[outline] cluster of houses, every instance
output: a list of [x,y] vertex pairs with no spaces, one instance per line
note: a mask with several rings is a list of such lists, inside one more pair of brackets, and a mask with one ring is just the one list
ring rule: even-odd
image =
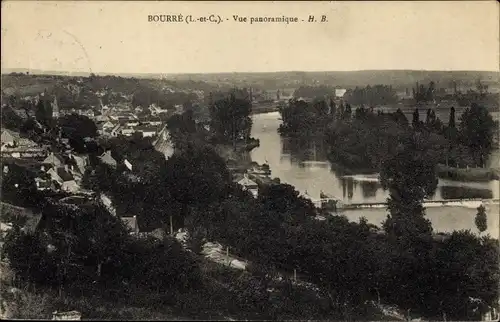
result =
[[96,122],[98,129],[98,133],[102,136],[115,137],[119,135],[131,136],[135,133],[141,133],[143,137],[155,137],[160,131],[163,123],[162,116],[166,115],[169,111],[153,104],[148,108],[137,107],[133,109],[129,106],[125,105],[120,105],[112,107],[101,105],[99,115],[92,117],[92,119]]
[[262,165],[253,162],[248,169],[245,170],[244,173],[239,173],[239,171],[234,172],[233,182],[235,182],[242,187],[242,189],[251,193],[254,198],[257,198],[259,193],[259,186],[258,182],[267,184],[272,182],[270,178],[271,172],[267,163]]
[[26,169],[35,174],[35,182],[38,190],[47,190],[62,191],[74,193],[80,190],[81,183],[85,170],[89,163],[87,155],[66,154],[50,152],[43,160],[14,158],[10,157],[2,158],[3,168],[3,175],[7,175],[11,171],[13,167],[21,167]]
[[17,132],[12,131],[7,129],[2,129],[1,136],[1,157],[26,158],[37,158],[42,157],[46,155],[47,151],[46,147],[41,146],[36,143],[28,138],[24,138]]

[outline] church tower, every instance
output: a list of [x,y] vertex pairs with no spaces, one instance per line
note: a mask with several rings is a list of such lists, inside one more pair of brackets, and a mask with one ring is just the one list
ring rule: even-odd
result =
[[59,109],[56,96],[54,96],[54,99],[52,103],[51,102],[52,112],[52,118],[56,119],[60,117]]

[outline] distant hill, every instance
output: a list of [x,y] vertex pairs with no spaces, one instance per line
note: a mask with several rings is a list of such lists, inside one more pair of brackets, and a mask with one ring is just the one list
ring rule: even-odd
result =
[[207,74],[186,74],[166,75],[167,79],[181,80],[186,79],[210,82],[219,82],[252,83],[259,84],[266,88],[280,88],[289,86],[308,85],[318,84],[342,87],[350,87],[380,84],[391,85],[396,88],[404,89],[403,88],[415,86],[415,82],[422,82],[427,83],[433,80],[438,86],[445,87],[452,87],[451,82],[456,81],[459,86],[473,86],[478,79],[491,86],[497,85],[500,79],[500,72],[486,71],[430,71],[408,70],[365,70],[357,71],[299,72],[301,71],[266,73],[229,73]]
[[[249,86],[264,89],[270,89],[293,88],[302,85],[312,85],[317,84],[347,88],[358,86],[381,84],[390,85],[399,90],[414,87],[416,82],[428,83],[433,80],[438,87],[452,88],[452,81],[457,82],[458,86],[473,87],[478,79],[492,88],[499,88],[500,72],[490,71],[437,71],[415,70],[362,70],[360,71],[336,71],[314,72],[291,71],[258,73],[216,73],[168,74],[124,73],[115,75],[127,78],[166,79],[166,80],[217,83],[222,85]],[[30,74],[37,75],[77,76],[88,77],[91,73],[76,73],[35,70],[30,70]],[[18,73],[26,73],[28,69],[4,69],[1,74]],[[100,76],[111,75],[106,73],[95,73]]]

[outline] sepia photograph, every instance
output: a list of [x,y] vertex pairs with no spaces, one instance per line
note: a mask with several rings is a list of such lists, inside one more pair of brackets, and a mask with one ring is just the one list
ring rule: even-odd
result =
[[0,319],[73,320],[368,321],[498,321],[500,317],[500,3],[494,1],[60,1],[9,0],[1,2]]

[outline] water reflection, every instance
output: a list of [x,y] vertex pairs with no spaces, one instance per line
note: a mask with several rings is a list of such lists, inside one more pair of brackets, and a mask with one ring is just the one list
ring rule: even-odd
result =
[[[303,193],[307,190],[312,197],[318,198],[321,191],[327,194],[332,195],[346,202],[385,202],[388,196],[388,192],[383,190],[381,186],[377,181],[377,175],[356,174],[345,177],[342,168],[335,165],[334,169],[327,159],[327,148],[325,143],[320,140],[316,140],[304,138],[294,139],[280,137],[277,131],[280,123],[279,113],[269,113],[253,115],[252,137],[260,139],[260,146],[251,152],[252,160],[261,164],[268,161],[273,177],[279,177],[282,181],[295,186],[297,190]],[[440,180],[435,194],[431,199],[435,200],[465,198],[499,198],[499,181],[493,181],[488,183],[458,182],[446,180]]]
[[299,166],[304,167],[308,164],[301,164],[305,161],[313,161],[326,162],[327,160],[325,148],[325,144],[320,140],[315,140],[304,138],[297,139],[285,138],[281,138],[281,153],[287,155],[291,155],[292,160],[294,160]]

